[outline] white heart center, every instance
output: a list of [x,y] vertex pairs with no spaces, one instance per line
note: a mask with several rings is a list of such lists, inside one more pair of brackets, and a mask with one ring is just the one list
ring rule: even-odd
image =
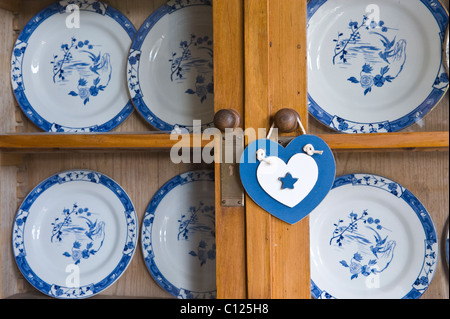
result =
[[279,202],[291,208],[297,206],[313,189],[318,179],[318,166],[314,159],[310,156],[301,153],[292,156],[287,164],[281,159],[277,157],[266,157],[267,161],[262,161],[258,167],[257,172],[257,179],[260,185],[266,193]]

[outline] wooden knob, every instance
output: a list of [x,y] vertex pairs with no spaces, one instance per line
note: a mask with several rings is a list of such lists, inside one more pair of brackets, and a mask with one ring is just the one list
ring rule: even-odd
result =
[[289,133],[293,132],[298,129],[299,126],[298,122],[300,118],[300,117],[297,111],[293,110],[294,109],[284,108],[286,109],[282,109],[275,114],[274,119],[275,126],[280,130],[278,131],[285,133]]
[[224,130],[228,128],[231,129],[235,129],[239,127],[240,125],[240,117],[239,113],[235,110],[231,109],[225,109],[218,111],[215,115],[214,119],[214,123],[215,127],[222,131],[226,131]]

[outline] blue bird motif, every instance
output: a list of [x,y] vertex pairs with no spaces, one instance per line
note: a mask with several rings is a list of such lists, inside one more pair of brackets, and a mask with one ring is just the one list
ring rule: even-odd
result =
[[[101,57],[101,51],[98,56],[94,55],[93,53],[85,50],[80,50],[80,52],[87,53],[94,64],[95,65],[97,64],[98,65],[100,61]],[[92,68],[91,69],[92,71]]]
[[376,34],[377,34],[385,39],[386,41],[381,40],[384,46],[384,51],[379,52],[379,55],[385,62],[390,63],[388,59],[393,56],[395,55],[394,50],[391,50],[394,44],[396,39],[394,38],[393,42],[389,42],[389,40],[387,40],[387,38],[382,35],[375,32],[372,32]]
[[91,73],[96,75],[92,83],[88,80],[91,76],[86,74],[86,78],[82,77],[78,80],[77,91],[72,91],[68,94],[74,96],[79,96],[83,100],[85,105],[90,101],[90,97],[98,95],[100,91],[104,91],[111,81],[112,73],[111,57],[108,53],[96,55],[88,51],[82,50],[79,52],[87,53],[89,58],[93,63],[85,65],[90,67],[88,68],[86,67]]
[[79,52],[82,52],[87,53],[92,61],[93,63],[89,68],[92,72],[100,76],[104,74],[110,74],[111,67],[109,66],[111,65],[110,58],[110,54],[106,52],[103,56],[101,52],[100,51],[99,55],[95,55],[91,52],[83,50]]
[[105,222],[101,221],[100,223],[97,223],[97,220],[93,222],[87,218],[83,217],[84,216],[79,216],[79,218],[81,218],[85,220],[88,227],[88,228],[84,233],[89,239],[95,242],[99,241],[102,243],[105,236],[105,230],[104,232],[105,226]]
[[375,34],[381,37],[380,41],[381,41],[385,49],[385,52],[388,51],[393,48],[394,45],[396,41],[396,35],[392,41],[391,41],[385,36],[377,32],[372,32],[374,31],[368,33],[373,34]]
[[390,54],[391,60],[390,64],[391,74],[395,74],[394,77],[395,78],[401,73],[406,62],[406,47],[407,43],[404,39],[400,39],[396,44],[391,55]]
[[82,41],[73,37],[70,42],[61,45],[61,50],[63,54],[53,54],[53,60],[50,62],[53,66],[53,82],[63,86],[70,86],[74,89],[67,94],[74,97],[79,97],[85,106],[89,102],[92,97],[96,97],[101,91],[105,91],[111,80],[112,76],[112,70],[111,57],[109,53],[102,54],[102,51],[98,52],[97,50],[101,45],[91,43],[89,40]]
[[[391,41],[385,36],[377,32],[369,32],[379,36],[383,39],[380,39],[384,47],[384,51],[379,52],[379,56],[386,62],[390,64],[394,62],[401,62],[397,64],[399,64],[402,68],[406,59],[406,42],[403,38],[396,43],[396,35],[392,41]],[[395,74],[397,74],[395,77],[401,72],[401,69]]]
[[383,271],[388,267],[394,256],[394,250],[396,246],[396,242],[392,240],[387,241],[388,235],[383,240],[380,235],[374,230],[371,228],[369,228],[375,232],[374,239],[375,237],[375,246],[371,245],[370,249],[373,254],[377,259],[377,263],[378,267],[374,272],[378,272],[378,273]]
[[[388,268],[394,257],[394,252],[396,245],[396,240],[388,240],[388,236],[382,237],[379,232],[391,231],[381,225],[381,221],[377,218],[369,217],[367,211],[364,211],[362,215],[360,216],[352,212],[349,217],[350,221],[349,225],[343,224],[344,220],[340,219],[338,223],[334,224],[335,228],[330,243],[335,245],[346,254],[352,253],[353,258],[340,260],[339,263],[350,271],[352,281],[360,275],[367,276],[380,273],[384,271]],[[375,239],[374,241],[371,236]]]
[[[53,224],[52,222],[53,228],[51,242],[58,243],[66,248],[62,255],[72,259],[75,264],[79,264],[82,260],[88,259],[97,254],[103,245],[106,234],[105,230],[106,226],[106,222],[96,219],[91,219],[93,215],[88,208],[81,208],[75,203],[72,210],[64,209],[63,213],[64,219],[62,222],[58,216]],[[68,246],[69,243],[73,243],[71,247]]]
[[384,46],[384,51],[380,50],[378,53],[379,57],[388,64],[380,69],[380,73],[376,75],[371,75],[374,69],[372,65],[365,63],[360,74],[360,79],[353,77],[348,78],[347,80],[353,83],[359,83],[364,90],[364,96],[371,92],[373,87],[381,87],[385,85],[385,83],[390,83],[398,77],[403,70],[407,59],[406,50],[407,43],[405,39],[401,39],[396,42],[396,37],[391,41],[383,35],[376,32],[371,32],[371,34],[375,34],[383,38],[381,41]]

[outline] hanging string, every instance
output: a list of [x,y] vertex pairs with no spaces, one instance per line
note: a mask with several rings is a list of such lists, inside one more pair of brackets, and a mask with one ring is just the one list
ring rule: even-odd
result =
[[259,162],[263,161],[268,164],[272,164],[272,163],[266,156],[266,151],[262,149],[259,149],[257,152],[257,158]]
[[299,117],[298,116],[297,120],[301,131],[303,135],[306,135],[307,134],[305,129]]
[[[257,160],[261,162],[262,161],[268,164],[271,164],[271,160],[266,157],[266,151],[260,148],[257,152]],[[324,151],[316,151],[312,145],[310,144],[309,144],[304,147],[303,151],[312,157],[314,154],[318,154],[322,155]],[[299,117],[297,119],[300,130],[303,135],[307,134],[305,129]],[[269,140],[273,133],[275,127],[275,123],[272,123],[270,129],[266,138]]]
[[275,123],[272,123],[272,125],[266,138],[267,139],[269,140],[271,136],[273,133],[275,127]]

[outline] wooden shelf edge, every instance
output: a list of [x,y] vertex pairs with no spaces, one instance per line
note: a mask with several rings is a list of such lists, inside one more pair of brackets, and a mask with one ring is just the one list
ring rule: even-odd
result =
[[[37,133],[33,134],[22,134],[0,135],[0,151],[22,151],[69,150],[137,150],[160,149],[169,149],[175,146],[182,147],[198,148],[213,147],[214,136],[188,135],[180,135],[175,139],[169,134],[147,134],[115,133],[83,134],[60,134]],[[326,134],[318,135],[335,151],[375,151],[398,150],[449,150],[449,131],[441,132],[422,132],[390,133],[359,135]]]
[[0,135],[0,150],[7,151],[71,150],[135,150],[158,149],[169,149],[175,146],[182,147],[190,147],[194,148],[199,147],[207,147],[213,141],[212,137],[206,140],[199,135],[179,135],[174,139],[171,134],[141,134],[109,133],[87,134],[58,134],[38,133],[36,134],[22,134]]
[[352,135],[330,134],[318,135],[327,142],[331,149],[338,151],[354,151],[358,150],[363,151],[402,150],[448,150],[449,146],[449,131],[442,131],[438,132],[417,132],[395,133],[384,133],[360,135]]
[[0,8],[15,13],[19,12],[19,9],[21,4],[21,0],[0,0]]

